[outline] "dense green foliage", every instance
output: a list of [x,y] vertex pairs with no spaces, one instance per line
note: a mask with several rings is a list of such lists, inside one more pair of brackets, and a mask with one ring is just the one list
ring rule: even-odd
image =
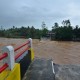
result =
[[[0,37],[16,38],[27,38],[40,39],[42,37],[46,37],[49,31],[50,32],[55,36],[50,36],[51,39],[54,40],[64,40],[68,41],[73,40],[80,40],[80,29],[78,25],[77,25],[73,28],[71,25],[71,24],[70,20],[63,20],[62,22],[62,26],[59,26],[59,24],[57,22],[53,24],[55,25],[53,26],[51,31],[48,30],[45,23],[43,21],[42,25],[42,29],[35,29],[32,25],[32,27],[27,26],[29,27],[23,27],[23,26],[20,28],[16,28],[18,27],[13,26],[13,28],[7,29],[6,30],[2,29],[2,25],[1,28],[0,33]],[[47,37],[49,38],[49,36]]]
[[58,23],[54,23],[54,26],[52,28],[52,32],[54,32],[55,33],[54,38],[56,40],[63,40],[67,41],[74,40],[80,40],[80,27],[79,29],[77,24],[76,28],[72,29],[74,28],[71,26],[70,20],[63,20],[62,25],[63,23],[63,26],[59,26]]
[[46,36],[46,31],[49,31],[45,28],[43,29],[42,30],[38,29],[35,29],[32,25],[32,27],[27,26],[29,27],[23,27],[23,26],[20,28],[16,28],[13,26],[14,27],[6,30],[0,30],[0,37],[4,37],[13,38],[28,38],[39,39],[43,36]]

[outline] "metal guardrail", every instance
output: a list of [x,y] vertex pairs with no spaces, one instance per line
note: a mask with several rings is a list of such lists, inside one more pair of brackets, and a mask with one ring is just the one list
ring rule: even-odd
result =
[[[17,54],[16,56],[14,57],[14,60],[18,59],[25,51],[29,50],[30,47],[32,43],[30,43],[29,39],[26,43],[14,49],[14,52],[15,52],[25,46],[28,45],[24,50]],[[10,59],[9,60],[11,60],[11,58],[10,58],[12,55],[9,55],[9,53],[8,52],[6,52],[1,55],[0,55],[0,60],[2,60],[6,58],[9,57]],[[5,69],[12,65],[11,64],[9,65],[9,63],[4,63],[3,66],[0,67],[0,73],[3,72]],[[14,62],[12,61],[14,63]],[[29,45],[28,44],[29,44]]]
[[4,54],[0,55],[0,60],[1,60],[7,57],[9,55],[6,53],[2,53]]
[[28,42],[20,46],[13,50],[15,51],[19,50],[21,48],[30,43],[30,41],[26,41]]
[[[4,71],[8,66],[8,64],[6,63],[1,67],[0,68],[0,73]],[[8,54],[6,53],[2,53],[4,54],[0,55],[0,60],[2,60],[8,56]]]

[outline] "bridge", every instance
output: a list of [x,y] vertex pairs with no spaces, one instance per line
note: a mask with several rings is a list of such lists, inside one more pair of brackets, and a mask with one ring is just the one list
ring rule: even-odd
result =
[[[14,49],[12,46],[5,46],[2,50],[2,55],[0,55],[0,62],[1,60],[3,61],[3,65],[0,68],[0,80],[80,80],[80,65],[61,65],[53,63],[53,60],[52,59],[36,58],[34,56],[34,51],[32,45],[32,40],[30,37],[26,42],[26,43]],[[23,51],[21,51],[15,55],[15,54],[18,50],[22,49],[21,50]],[[23,48],[24,46],[24,50]]]

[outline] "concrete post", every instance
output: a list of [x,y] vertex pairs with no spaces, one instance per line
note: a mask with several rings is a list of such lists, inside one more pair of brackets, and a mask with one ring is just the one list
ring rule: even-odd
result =
[[30,47],[31,57],[31,62],[34,58],[34,51],[32,45],[32,40],[33,39],[29,38],[30,44],[29,43]]
[[29,38],[30,44],[29,43],[30,47],[31,49],[32,47],[32,40],[33,39]]
[[2,49],[2,53],[7,53],[8,55],[9,56],[3,59],[3,63],[7,63],[9,65],[8,69],[11,70],[14,68],[15,59],[14,58],[14,48],[11,46],[7,46]]

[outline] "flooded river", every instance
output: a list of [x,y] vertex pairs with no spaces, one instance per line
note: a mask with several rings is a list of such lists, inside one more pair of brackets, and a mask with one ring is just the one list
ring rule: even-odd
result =
[[[80,42],[72,42],[71,41],[69,42],[70,41],[66,42],[62,41],[64,42],[54,41],[45,41],[33,40],[33,47],[35,54],[35,58],[44,58],[53,59],[54,64],[55,63],[62,64],[80,64]],[[14,39],[0,38],[0,54],[1,52],[2,47],[4,47],[6,45],[10,45],[14,46],[14,48],[26,42],[28,40],[24,39]]]
[[41,42],[37,44],[36,43],[36,47],[34,44],[35,54],[36,57],[45,58],[49,58],[53,59],[54,64],[55,63],[62,64],[80,64],[80,42],[66,42],[52,41],[43,41]]

